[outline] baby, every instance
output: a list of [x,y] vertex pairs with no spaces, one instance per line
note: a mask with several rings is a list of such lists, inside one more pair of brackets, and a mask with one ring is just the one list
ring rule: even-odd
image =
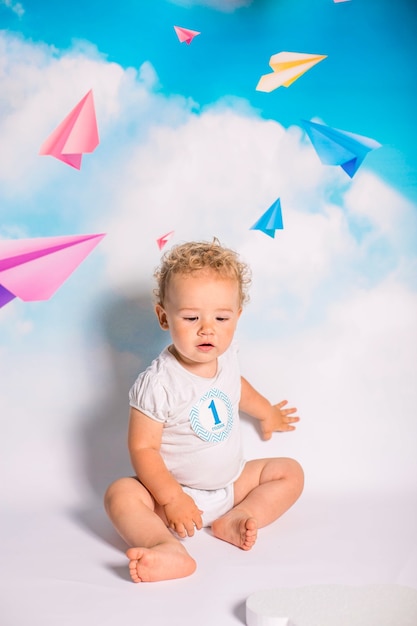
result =
[[116,529],[130,547],[127,552],[130,574],[134,582],[158,581],[188,576],[195,571],[196,563],[180,540],[210,525],[214,536],[247,551],[255,544],[258,529],[276,520],[297,500],[303,490],[303,470],[296,461],[288,458],[268,458],[246,461],[242,453],[239,420],[239,409],[257,419],[264,439],[270,439],[274,431],[291,431],[299,420],[295,408],[286,408],[287,401],[272,405],[240,375],[234,336],[250,280],[248,268],[232,250],[222,247],[215,238],[212,243],[194,242],[178,245],[164,255],[160,268],[156,272],[157,283],[155,312],[162,329],[169,330],[172,342],[137,379],[130,391],[130,415],[128,445],[135,476],[118,479],[108,488],[105,498],[106,510]]

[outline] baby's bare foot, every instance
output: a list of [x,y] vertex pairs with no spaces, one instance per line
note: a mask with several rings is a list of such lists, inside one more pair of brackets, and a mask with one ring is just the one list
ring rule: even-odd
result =
[[256,542],[257,536],[257,522],[255,518],[248,516],[243,510],[233,509],[225,515],[213,522],[212,527],[213,534],[218,538],[233,544],[244,550],[250,550]]
[[159,544],[150,548],[131,548],[126,552],[127,556],[130,560],[129,565],[129,569],[131,577],[134,582],[152,582],[185,577],[190,575],[196,570],[196,563],[181,544],[171,542]]

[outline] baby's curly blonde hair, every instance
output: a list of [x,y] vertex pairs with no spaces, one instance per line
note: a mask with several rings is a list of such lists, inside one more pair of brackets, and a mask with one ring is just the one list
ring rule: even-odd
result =
[[213,238],[213,242],[188,242],[174,246],[163,255],[160,266],[155,271],[154,276],[157,282],[157,288],[153,291],[159,304],[163,306],[167,289],[171,276],[177,274],[190,274],[196,271],[205,269],[214,270],[219,276],[236,279],[239,286],[239,292],[240,306],[249,300],[248,291],[251,280],[251,273],[248,265],[239,260],[238,254],[232,250],[222,246],[217,238]]

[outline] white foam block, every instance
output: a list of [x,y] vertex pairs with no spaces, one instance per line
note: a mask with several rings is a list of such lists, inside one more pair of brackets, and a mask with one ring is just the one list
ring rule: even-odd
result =
[[394,626],[417,626],[417,589],[396,585],[374,585],[360,586],[328,585],[314,585],[312,586],[288,589],[284,588],[259,591],[249,596],[246,602],[246,626]]
[[288,617],[284,617],[272,616],[260,615],[259,613],[250,611],[246,610],[246,616],[247,626],[295,626]]

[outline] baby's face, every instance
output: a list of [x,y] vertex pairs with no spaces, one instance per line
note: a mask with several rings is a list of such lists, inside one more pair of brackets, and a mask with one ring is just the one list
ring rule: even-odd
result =
[[232,341],[241,311],[239,296],[239,286],[236,279],[222,277],[210,270],[199,270],[191,274],[183,275],[179,274],[172,277],[167,289],[164,307],[157,305],[156,311],[161,327],[170,331],[174,347],[172,352],[183,366],[198,375],[208,377],[214,376],[217,368],[217,358],[226,351]]

